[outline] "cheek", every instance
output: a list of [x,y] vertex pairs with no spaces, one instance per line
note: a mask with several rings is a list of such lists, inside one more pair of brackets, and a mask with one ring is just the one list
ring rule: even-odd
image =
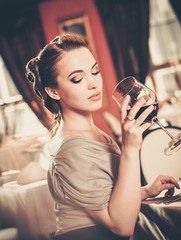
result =
[[62,91],[62,99],[66,102],[75,102],[73,101],[78,100],[82,98],[83,94],[84,93],[80,90],[82,89],[77,88],[73,88],[69,87],[71,88],[65,89]]
[[103,87],[103,82],[102,77],[101,75],[98,81],[99,87],[101,91]]

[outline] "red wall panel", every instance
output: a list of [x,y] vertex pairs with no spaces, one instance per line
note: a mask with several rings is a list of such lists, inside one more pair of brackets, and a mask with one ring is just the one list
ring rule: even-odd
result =
[[93,0],[50,0],[40,4],[39,7],[40,14],[45,34],[46,40],[48,42],[58,34],[57,21],[61,19],[72,17],[79,15],[83,13],[87,13],[89,17],[93,38],[96,50],[97,60],[99,64],[101,71],[104,83],[104,97],[105,95],[104,105],[102,110],[94,114],[94,117],[96,124],[109,134],[111,134],[111,132],[107,125],[102,118],[101,111],[108,111],[112,113],[119,118],[119,110],[112,98],[111,93],[116,83],[116,76],[113,64],[108,46],[102,25],[95,5]]

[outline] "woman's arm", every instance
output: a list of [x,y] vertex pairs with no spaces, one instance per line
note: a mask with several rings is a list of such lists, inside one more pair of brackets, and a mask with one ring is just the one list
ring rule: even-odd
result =
[[[139,152],[142,142],[142,134],[150,125],[149,123],[143,124],[144,119],[148,116],[153,109],[152,107],[148,108],[143,112],[137,120],[128,121],[126,109],[129,101],[129,97],[126,97],[122,106],[121,113],[121,121],[123,137],[122,143],[121,156],[117,180],[115,186],[111,195],[108,208],[100,211],[88,211],[90,215],[103,224],[119,235],[124,236],[130,236],[133,234],[135,225],[138,215],[140,209],[141,201],[140,169],[139,158]],[[144,104],[143,100],[139,100],[134,106],[129,113],[129,118],[133,120],[140,107]]]

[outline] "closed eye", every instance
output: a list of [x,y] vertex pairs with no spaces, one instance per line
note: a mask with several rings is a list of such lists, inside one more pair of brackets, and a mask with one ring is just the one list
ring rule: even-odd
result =
[[96,75],[100,73],[100,71],[98,65],[96,65],[92,70],[92,75]]
[[83,75],[83,70],[76,70],[72,72],[68,75],[68,77],[72,83],[76,84],[80,82],[81,82],[82,78],[83,80],[83,76],[82,73]]
[[71,81],[71,82],[75,84],[78,84],[80,81],[81,83],[81,81],[83,78],[78,79],[74,78],[73,78],[69,80]]
[[100,73],[100,69],[99,71],[91,73],[93,74],[91,75],[96,75]]

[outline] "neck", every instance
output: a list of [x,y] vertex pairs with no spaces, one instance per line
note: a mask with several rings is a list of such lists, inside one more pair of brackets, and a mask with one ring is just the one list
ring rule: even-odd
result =
[[99,130],[98,129],[94,123],[92,114],[90,113],[83,113],[69,112],[69,114],[64,114],[62,119],[60,128],[59,129],[61,133],[62,138],[70,137],[75,136],[83,136],[90,139],[105,143],[109,143],[110,141],[110,139],[108,138]]
[[65,114],[64,113],[63,120],[63,128],[64,130],[68,130],[85,131],[95,129],[95,126],[92,115],[91,113],[86,113],[82,114],[78,113],[73,112],[75,113]]

